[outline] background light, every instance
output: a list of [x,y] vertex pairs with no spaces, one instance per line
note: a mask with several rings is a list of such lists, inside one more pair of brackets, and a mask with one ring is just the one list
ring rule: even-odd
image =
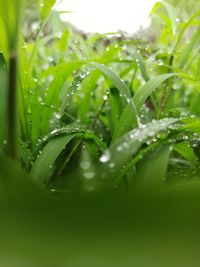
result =
[[154,0],[114,0],[63,0],[57,7],[58,10],[65,11],[71,11],[71,14],[62,14],[62,19],[69,22],[73,24],[80,29],[89,32],[100,32],[98,33],[114,32],[120,30],[125,31],[129,33],[133,33],[138,30],[141,26],[145,27],[148,26],[150,21],[148,16],[152,7],[156,1]]

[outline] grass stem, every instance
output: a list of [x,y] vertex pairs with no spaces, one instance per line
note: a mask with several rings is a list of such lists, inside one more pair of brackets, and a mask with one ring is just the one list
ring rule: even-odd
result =
[[17,60],[17,56],[16,54],[12,54],[10,55],[9,64],[9,70],[8,95],[8,109],[7,113],[8,119],[8,132],[7,145],[8,155],[12,157],[12,158],[16,158],[17,156],[17,137],[16,139],[17,133],[17,115],[16,117],[17,109]]

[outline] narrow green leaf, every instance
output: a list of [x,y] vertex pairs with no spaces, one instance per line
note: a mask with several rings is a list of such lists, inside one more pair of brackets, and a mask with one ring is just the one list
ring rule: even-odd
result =
[[48,16],[53,6],[55,5],[56,1],[57,0],[44,0],[43,3],[44,4],[41,4],[42,9],[41,14],[42,19],[45,20]]
[[75,134],[71,134],[71,135],[64,136],[60,136],[50,141],[44,148],[41,152],[40,156],[37,159],[30,173],[33,179],[37,184],[42,185],[48,178],[48,176],[52,169],[56,159],[69,142],[74,138]]
[[186,23],[184,23],[182,27],[177,36],[174,47],[174,50],[175,52],[178,47],[178,45],[179,45],[182,38],[185,32],[192,23],[194,19],[200,15],[200,10],[197,10],[189,19]]
[[126,85],[117,75],[108,68],[106,66],[98,64],[94,64],[99,70],[111,80],[113,84],[119,91],[121,97],[124,103],[124,106],[129,105],[130,107],[130,112],[132,115],[132,119],[134,124],[137,125],[139,124],[139,118],[134,104],[131,98],[131,94],[128,87]]
[[154,121],[135,129],[129,132],[115,141],[105,153],[101,156],[100,161],[103,163],[102,168],[102,173],[106,173],[107,175],[111,177],[111,182],[115,181],[120,179],[120,171],[125,165],[129,163],[132,158],[137,155],[138,152],[145,142],[148,146],[153,142],[158,142],[159,138],[163,138],[157,136],[161,134],[159,133],[164,133],[168,135],[170,131],[175,131],[173,130],[178,129],[182,126],[178,125],[175,125],[180,119],[168,118],[162,120]]
[[104,143],[95,135],[82,129],[70,127],[63,127],[65,128],[56,129],[51,132],[39,142],[36,148],[33,152],[33,156],[37,157],[33,166],[30,173],[33,179],[37,184],[42,185],[47,181],[49,176],[53,170],[54,165],[56,160],[60,154],[65,148],[73,138],[84,140],[91,140],[95,143],[99,150],[104,150],[106,147]]
[[167,169],[170,153],[170,145],[159,146],[155,151],[152,151],[146,155],[145,156],[139,163],[136,169],[136,177],[134,177],[134,190],[154,190],[163,186],[165,181]]
[[157,2],[154,6],[150,14],[151,15],[156,12],[159,7],[164,7],[164,9],[165,9],[169,19],[172,30],[174,35],[176,34],[177,28],[177,14],[176,10],[173,5],[167,2],[163,1],[161,2]]
[[133,100],[135,104],[137,110],[139,110],[145,102],[147,99],[152,93],[157,88],[165,81],[170,78],[176,75],[176,74],[171,73],[169,74],[165,74],[155,77],[150,80],[145,84],[138,89],[135,94],[133,98]]
[[94,64],[99,70],[111,80],[113,84],[119,91],[123,98],[126,104],[127,102],[128,104],[129,99],[131,99],[131,94],[128,87],[126,85],[114,72],[104,65],[102,64]]
[[117,89],[115,88],[111,88],[111,92],[109,96],[109,103],[111,107],[111,115],[112,129],[114,130],[117,124],[123,109],[120,96],[119,97],[119,93]]
[[6,62],[2,53],[0,53],[0,93],[0,133],[0,154],[2,151],[4,146],[4,142],[6,139],[6,135],[7,119],[6,121],[7,115],[7,108],[6,104],[7,98],[7,77]]
[[182,156],[186,159],[191,161],[195,161],[196,159],[196,158],[195,154],[193,150],[188,143],[189,142],[182,142],[175,144],[173,147],[174,150],[176,151]]
[[179,68],[182,69],[186,64],[193,50],[193,49],[198,42],[199,42],[200,38],[200,28],[199,26],[196,32],[192,37],[184,52],[179,64]]
[[99,79],[100,74],[98,70],[94,70],[85,78],[81,84],[80,89],[83,93],[83,97],[79,103],[79,107],[78,111],[79,117],[79,119],[80,117],[82,122],[88,122],[88,118],[87,114],[90,108],[91,102],[91,94],[92,90],[96,88],[98,79]]
[[[176,74],[165,74],[158,76],[150,80],[145,84],[138,89],[135,94],[132,101],[134,102],[137,112],[138,112],[147,99],[152,93],[158,87],[166,80],[175,75]],[[115,129],[112,140],[114,141],[119,137],[125,133],[130,129],[133,124],[135,127],[133,116],[131,112],[131,107],[129,103],[124,110]]]
[[147,72],[143,57],[141,55],[137,50],[133,48],[132,51],[133,51],[133,55],[137,63],[143,78],[146,83],[150,78]]
[[[37,90],[35,95],[34,96],[32,107],[32,141],[34,144],[41,135],[42,134],[43,136],[47,134],[49,130],[50,122],[52,115],[56,110],[60,108],[61,104],[65,101],[68,96],[67,95],[67,91],[64,98],[61,98],[61,92],[64,85],[71,74],[82,65],[82,62],[69,62],[69,63],[61,65],[57,68],[56,66],[54,69],[55,73],[53,75],[53,79],[51,83],[50,84],[45,97],[43,105],[41,107],[41,112],[42,113],[38,114],[38,105],[42,104],[38,101],[38,97]],[[53,105],[53,108],[50,107]]]

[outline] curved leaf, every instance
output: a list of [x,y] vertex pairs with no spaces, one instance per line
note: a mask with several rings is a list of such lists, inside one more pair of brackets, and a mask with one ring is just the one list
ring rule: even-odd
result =
[[172,29],[174,35],[176,34],[177,26],[177,20],[176,22],[177,17],[176,8],[175,10],[174,6],[167,2],[163,1],[161,2],[157,2],[154,6],[151,12],[151,15],[156,12],[156,11],[159,7],[163,6],[167,13]]
[[182,56],[181,60],[179,64],[179,68],[184,68],[184,66],[185,66],[192,51],[196,44],[199,42],[200,38],[200,27],[197,28],[199,29],[197,29],[195,34],[193,35],[191,39]]
[[133,119],[135,125],[138,125],[139,123],[139,117],[136,110],[135,106],[131,99],[131,94],[128,87],[126,85],[118,76],[107,67],[101,64],[94,64],[100,71],[110,79],[115,87],[119,90],[120,96],[121,96],[125,106],[128,105],[130,106],[130,111],[132,115],[132,119]]
[[169,74],[164,74],[153,78],[147,82],[137,90],[133,98],[133,103],[134,101],[137,110],[139,110],[145,102],[147,99],[152,93],[158,87],[165,81],[170,78],[176,75],[177,74],[171,73]]
[[200,10],[197,10],[189,19],[184,25],[183,23],[183,26],[177,36],[174,47],[174,50],[175,52],[185,32],[192,23],[194,19],[200,15]]
[[[171,74],[164,74],[151,79],[145,84],[138,89],[135,94],[132,101],[134,102],[137,112],[140,109],[147,99],[152,93],[158,87],[166,80],[175,75],[176,74],[169,73]],[[113,136],[113,141],[129,130],[130,130],[131,126],[132,125],[136,126],[134,123],[133,117],[131,111],[131,107],[129,103],[124,110],[115,129]]]
[[105,149],[105,146],[99,138],[90,132],[85,131],[77,128],[67,127],[69,128],[63,128],[54,130],[54,131],[40,141],[38,145],[37,149],[34,154],[38,154],[37,158],[31,170],[31,175],[33,179],[37,184],[42,185],[47,181],[48,177],[51,173],[53,169],[52,169],[56,160],[60,154],[62,152],[72,139],[76,138],[86,140],[93,140],[99,148],[101,150]]
[[154,142],[157,143],[159,139],[166,138],[170,131],[173,131],[180,128],[180,124],[174,125],[181,120],[174,118],[168,118],[160,120],[157,121],[153,121],[145,125],[141,125],[140,127],[131,131],[120,138],[110,146],[110,148],[104,153],[100,159],[102,163],[101,167],[101,173],[105,174],[109,178],[111,183],[116,183],[124,174],[123,170],[123,166],[126,166],[134,156],[136,156],[138,152],[146,142],[147,146]]

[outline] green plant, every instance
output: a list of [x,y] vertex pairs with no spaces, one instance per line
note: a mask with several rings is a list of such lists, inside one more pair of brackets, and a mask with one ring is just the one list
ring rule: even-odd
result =
[[199,237],[200,143],[200,92],[199,88],[200,76],[199,38],[200,9],[191,14],[177,0],[177,7],[165,1],[157,3],[151,13],[153,18],[151,27],[144,32],[130,37],[123,33],[93,34],[86,34],[61,21],[58,12],[53,9],[55,0],[10,0],[6,1],[0,0],[0,193],[1,216],[0,221],[0,266],[110,266],[199,266]]
[[[13,0],[6,4],[0,18],[2,29],[1,34],[0,75],[2,82],[0,90],[2,94],[0,114],[2,121],[0,136],[0,148],[2,156],[6,154],[20,160],[24,169],[39,186],[67,192],[76,190],[93,191],[105,189],[120,188],[150,188],[164,187],[168,183],[178,182],[176,177],[177,168],[185,170],[186,178],[178,170],[179,181],[199,178],[199,117],[200,111],[197,104],[200,94],[198,89],[199,79],[199,10],[186,21],[181,20],[175,8],[165,1],[156,4],[152,11],[152,16],[158,16],[164,26],[156,37],[156,41],[152,43],[147,39],[126,38],[113,33],[105,35],[83,35],[60,20],[58,11],[51,10],[56,1],[34,2],[38,15],[31,21],[27,22],[30,32],[24,27],[23,37],[20,33],[23,10],[29,13],[28,3]],[[158,158],[162,159],[162,170],[160,170]],[[183,40],[191,36],[188,44]],[[140,172],[144,168],[147,173]]]

